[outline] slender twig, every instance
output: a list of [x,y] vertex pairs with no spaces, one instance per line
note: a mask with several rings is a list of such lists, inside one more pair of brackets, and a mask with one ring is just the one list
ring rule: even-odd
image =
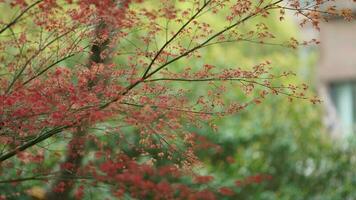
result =
[[[72,53],[60,59],[53,63],[48,66],[32,77],[27,80],[23,83],[22,84],[22,85],[26,85],[27,84],[34,79],[35,79],[40,76],[54,66],[78,54],[76,53]],[[89,45],[83,48],[84,49],[85,49],[89,47]]]
[[21,67],[20,71],[16,74],[7,88],[5,92],[5,94],[8,94],[15,83],[25,70],[27,66],[31,63],[31,61],[39,55],[39,54],[56,41],[60,39],[66,35],[73,31],[74,30],[70,30],[58,36],[49,42],[44,46],[41,48],[27,60],[23,66]]
[[[225,112],[211,112],[197,111],[182,109],[171,107],[161,107],[154,105],[150,105],[150,107],[155,108],[159,108],[173,111],[182,112],[188,113],[197,114],[212,115],[225,114]],[[126,102],[120,102],[120,104],[128,105],[130,106],[139,107],[141,108],[145,106],[145,105],[138,104]]]
[[[162,65],[144,77],[146,79],[157,73],[159,71],[167,66],[172,63],[178,60],[203,47],[207,44],[212,40],[226,32],[250,19],[258,15],[261,11],[257,11],[259,12],[255,12],[245,17],[237,22],[218,32],[206,40],[202,43],[189,50],[177,57]],[[264,7],[262,10],[267,9],[283,1],[284,0],[279,0],[275,2]]]
[[0,184],[14,183],[27,181],[42,180],[47,180],[55,178],[60,178],[62,180],[82,179],[92,179],[92,177],[88,176],[74,176],[76,175],[70,176],[61,176],[61,177],[50,174],[46,175],[39,175],[28,177],[13,179],[4,180],[0,180]]
[[292,95],[294,94],[283,92],[285,91],[275,90],[278,89],[290,89],[290,87],[276,86],[270,86],[253,80],[249,80],[242,78],[213,78],[197,79],[193,79],[175,78],[159,78],[155,79],[146,80],[143,82],[147,82],[166,81],[171,81],[190,82],[200,82],[219,81],[238,81],[242,83],[244,82],[261,86],[269,89],[275,92],[288,96],[301,99],[308,99],[307,97]]
[[0,34],[2,33],[9,28],[18,22],[19,19],[27,12],[32,8],[44,0],[39,0],[35,2],[22,11],[16,18],[9,23],[3,28],[0,30]]
[[182,32],[196,17],[210,2],[211,0],[208,1],[204,3],[204,4],[191,18],[172,36],[159,50],[148,66],[142,77],[143,78],[145,78],[149,71],[153,65],[154,63],[161,54],[164,49]]
[[23,151],[28,148],[33,146],[40,142],[41,142],[54,135],[59,133],[68,128],[73,127],[73,125],[67,125],[63,126],[60,126],[46,132],[35,139],[24,144],[0,156],[0,162],[4,161],[14,156],[19,152]]

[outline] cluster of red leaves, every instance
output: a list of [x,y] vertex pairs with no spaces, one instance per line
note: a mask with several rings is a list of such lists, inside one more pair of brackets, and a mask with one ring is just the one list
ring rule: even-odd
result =
[[257,175],[250,176],[245,178],[242,180],[238,180],[235,182],[236,186],[240,187],[245,186],[252,184],[259,184],[263,182],[264,181],[268,181],[272,179],[273,177],[270,175],[261,174],[257,174]]
[[[112,70],[109,69],[113,66],[93,65],[90,70],[72,71],[66,68],[57,68],[53,73],[49,72],[45,81],[35,80],[24,87],[20,83],[14,86],[15,90],[9,93],[0,95],[0,101],[3,102],[0,106],[0,113],[2,116],[2,121],[3,131],[7,131],[17,133],[21,137],[28,137],[36,134],[43,129],[50,127],[71,125],[81,122],[83,118],[87,118],[91,124],[102,120],[109,116],[108,113],[97,109],[99,103],[112,98],[117,94],[113,92],[122,89],[117,85],[105,85],[99,83],[89,90],[87,87],[88,82],[95,81],[95,77],[100,76],[104,78],[96,82],[103,82],[104,80],[113,79],[114,75]],[[77,77],[77,83],[73,83],[72,78]],[[2,88],[7,88],[8,86],[5,81]],[[88,109],[80,110],[84,107],[88,107]],[[12,137],[12,134],[7,137]]]
[[[120,155],[114,159],[103,161],[99,166],[99,170],[94,169],[95,165],[90,164],[85,167],[99,183],[108,183],[114,186],[112,189],[114,194],[119,198],[126,193],[128,193],[135,198],[144,199],[188,199],[195,200],[218,199],[222,196],[231,196],[235,195],[235,188],[225,187],[216,188],[214,187],[206,187],[202,189],[198,186],[213,182],[214,177],[210,176],[195,176],[192,182],[187,182],[185,183],[178,180],[188,174],[186,174],[174,165],[167,165],[159,167],[155,167],[151,165],[144,164],[140,164],[125,155]],[[266,175],[257,175],[249,177],[242,181],[236,181],[236,186],[240,187],[249,185],[250,184],[258,184],[266,180],[270,180],[272,176]],[[79,187],[78,190],[82,191],[83,187]],[[63,183],[59,187],[63,187]]]

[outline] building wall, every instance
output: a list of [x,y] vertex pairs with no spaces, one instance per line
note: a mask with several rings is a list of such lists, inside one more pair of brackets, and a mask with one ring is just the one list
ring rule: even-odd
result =
[[334,19],[326,23],[320,24],[321,30],[318,37],[321,42],[319,49],[319,53],[320,57],[317,66],[317,78],[319,93],[324,102],[326,113],[325,118],[325,123],[333,136],[340,137],[349,136],[355,132],[356,128],[355,124],[356,120],[356,47],[356,21],[351,22],[347,22],[341,19]]
[[320,58],[317,70],[317,77],[319,81],[326,84],[332,82],[351,80],[356,80],[356,22],[346,22],[342,20],[333,20],[326,23],[321,24],[321,31],[319,35],[319,39],[321,42],[319,49],[320,53]]

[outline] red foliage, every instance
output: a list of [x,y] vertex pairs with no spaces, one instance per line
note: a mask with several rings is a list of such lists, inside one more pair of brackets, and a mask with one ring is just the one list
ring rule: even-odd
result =
[[213,181],[214,177],[212,176],[196,176],[194,180],[195,182],[201,184],[205,184],[210,182]]
[[227,187],[223,187],[219,189],[219,191],[222,195],[227,196],[233,196],[235,194],[233,190]]
[[269,181],[272,180],[272,176],[271,175],[261,174],[256,174],[258,175],[249,176],[243,179],[244,180],[239,180],[235,181],[235,185],[239,187],[244,186],[246,186],[252,184],[259,184],[265,181]]

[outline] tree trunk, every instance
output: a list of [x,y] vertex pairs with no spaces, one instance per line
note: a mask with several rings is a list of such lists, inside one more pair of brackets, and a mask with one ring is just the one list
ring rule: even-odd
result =
[[[82,123],[84,124],[79,125],[71,140],[68,145],[68,150],[66,154],[66,159],[61,165],[60,171],[58,177],[54,180],[51,190],[47,191],[45,199],[52,200],[62,200],[71,199],[71,193],[74,187],[75,183],[75,177],[81,165],[83,159],[85,155],[85,144],[84,137],[87,133],[90,125],[86,123]],[[91,48],[91,54],[88,60],[87,68],[88,66],[89,70],[93,63],[107,63],[111,58],[102,58],[100,54],[108,48],[109,38],[99,43],[95,42],[94,43]],[[106,23],[101,23],[96,27],[97,37],[102,30],[107,28]],[[88,86],[89,90],[97,84],[95,79],[88,82]]]
[[75,181],[74,177],[75,177],[81,165],[81,163],[85,154],[84,149],[85,142],[83,140],[83,136],[88,132],[88,126],[84,125],[78,127],[76,132],[73,133],[73,137],[69,143],[65,161],[61,165],[59,174],[56,180],[54,181],[53,186],[50,191],[48,191],[46,195],[46,199],[51,200],[63,200],[70,199],[71,195],[70,194],[73,188]]

